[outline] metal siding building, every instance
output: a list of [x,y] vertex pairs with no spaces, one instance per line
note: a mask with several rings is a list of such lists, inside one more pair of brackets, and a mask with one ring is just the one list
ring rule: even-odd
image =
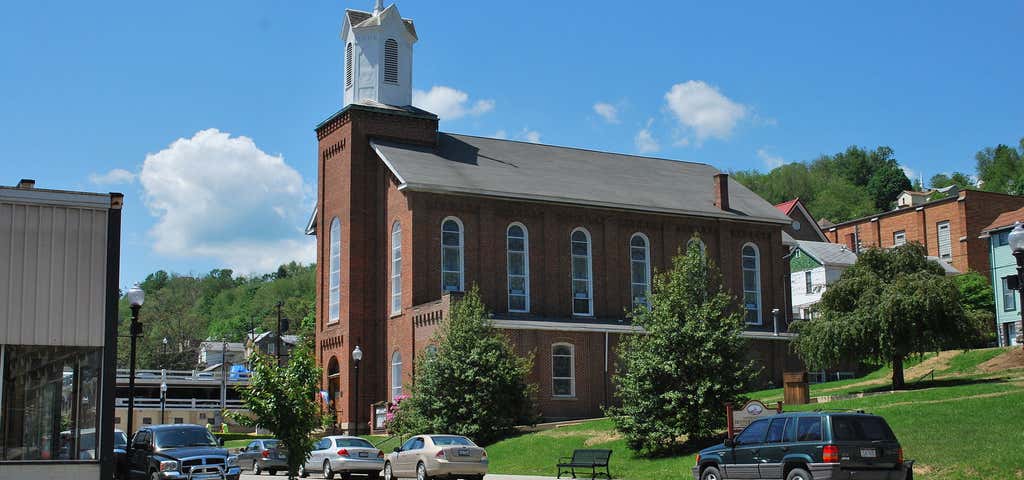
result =
[[0,187],[0,374],[0,479],[110,478],[112,474],[113,411],[116,345],[121,195],[34,189],[34,182],[24,180],[16,187]]

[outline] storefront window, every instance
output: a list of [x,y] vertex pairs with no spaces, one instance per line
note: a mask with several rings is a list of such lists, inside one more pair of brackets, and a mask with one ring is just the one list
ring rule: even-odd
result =
[[94,460],[98,458],[95,439],[99,408],[99,397],[102,349],[94,347],[58,347],[5,345],[0,363],[0,369],[3,373],[3,387],[0,391],[0,461],[55,460]]

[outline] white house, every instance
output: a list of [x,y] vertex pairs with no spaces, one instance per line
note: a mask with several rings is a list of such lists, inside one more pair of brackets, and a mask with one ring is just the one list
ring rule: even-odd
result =
[[856,262],[857,256],[843,245],[833,243],[797,240],[792,248],[790,259],[792,307],[794,319],[808,319],[813,306],[820,301],[822,295],[829,284],[837,280],[845,269]]

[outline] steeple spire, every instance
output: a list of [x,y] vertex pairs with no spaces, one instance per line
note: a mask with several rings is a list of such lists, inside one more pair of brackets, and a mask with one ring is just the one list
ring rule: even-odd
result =
[[373,12],[373,15],[378,15],[383,9],[382,0],[376,0]]

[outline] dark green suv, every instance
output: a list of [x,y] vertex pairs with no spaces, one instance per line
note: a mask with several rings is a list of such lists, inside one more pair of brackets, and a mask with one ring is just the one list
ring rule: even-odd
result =
[[902,449],[891,429],[882,417],[861,412],[816,412],[785,413],[754,421],[733,439],[699,452],[692,476],[697,480],[767,479],[784,480],[913,480],[912,461],[904,461]]

